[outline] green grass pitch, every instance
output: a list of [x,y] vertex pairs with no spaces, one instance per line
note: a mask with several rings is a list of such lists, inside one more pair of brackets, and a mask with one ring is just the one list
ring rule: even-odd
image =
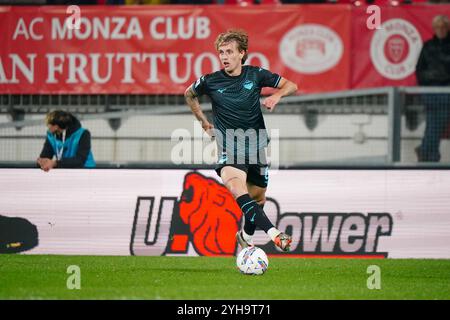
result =
[[[0,299],[193,299],[243,299],[247,300],[274,299],[450,299],[450,260],[398,259],[324,259],[270,258],[268,273],[261,276],[246,276],[239,273],[235,266],[235,258],[229,257],[142,257],[78,256],[24,255],[0,255]],[[78,265],[81,271],[81,290],[68,290],[66,283],[71,274],[66,273],[69,265]],[[366,272],[369,265],[377,265],[381,271],[381,289],[367,289],[367,280],[371,275]]]

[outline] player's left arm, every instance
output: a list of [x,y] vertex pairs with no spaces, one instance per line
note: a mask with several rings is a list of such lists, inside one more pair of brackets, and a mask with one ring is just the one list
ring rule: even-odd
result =
[[279,81],[278,88],[279,90],[265,99],[264,98],[263,104],[268,110],[273,111],[275,107],[278,103],[282,97],[287,96],[293,94],[298,90],[298,85],[284,78],[281,78],[280,83]]

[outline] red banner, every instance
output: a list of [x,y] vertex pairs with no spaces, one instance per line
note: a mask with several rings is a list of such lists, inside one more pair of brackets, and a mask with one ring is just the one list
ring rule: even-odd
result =
[[391,7],[381,7],[378,15],[368,12],[366,7],[357,7],[346,5],[286,5],[272,6],[262,5],[244,7],[224,6],[81,6],[79,25],[74,24],[73,12],[67,13],[65,6],[21,7],[0,6],[0,93],[7,94],[182,94],[185,88],[202,75],[222,68],[213,43],[218,34],[230,28],[244,28],[249,34],[249,64],[262,66],[297,83],[301,92],[308,93],[395,85],[415,85],[415,65],[423,43],[432,37],[431,21],[436,14],[450,14],[450,5],[430,5]]
[[[450,5],[425,5],[415,6],[411,5],[399,7],[382,7],[380,13],[380,23],[377,29],[368,29],[368,15],[365,7],[355,7],[352,11],[352,31],[353,35],[352,48],[352,79],[350,88],[364,88],[388,86],[413,86],[417,84],[415,76],[415,68],[423,43],[433,37],[432,20],[436,15],[443,14],[450,16]],[[369,18],[369,24],[373,22]]]
[[347,88],[350,81],[349,66],[350,6],[319,5],[300,6],[255,6],[249,7],[215,6],[115,6],[81,7],[79,30],[66,11],[66,7],[0,7],[1,52],[0,69],[0,93],[22,94],[67,93],[99,94],[104,93],[137,94],[182,94],[186,87],[202,75],[222,68],[213,44],[217,35],[229,28],[243,28],[249,33],[249,64],[262,66],[299,84],[302,92],[334,91]]

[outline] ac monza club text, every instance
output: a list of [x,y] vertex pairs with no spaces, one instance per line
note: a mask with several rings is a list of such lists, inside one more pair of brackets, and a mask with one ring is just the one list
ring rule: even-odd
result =
[[[138,70],[146,84],[157,84],[169,80],[175,84],[183,84],[206,73],[220,69],[220,62],[212,47],[210,52],[197,52],[186,50],[180,52],[155,50],[157,42],[170,40],[181,41],[203,40],[211,37],[210,22],[209,17],[168,17],[156,16],[149,21],[142,21],[135,17],[114,17],[81,17],[78,29],[71,28],[62,17],[54,17],[47,21],[42,17],[37,17],[29,21],[19,18],[11,37],[12,43],[18,42],[33,43],[26,52],[10,52],[0,57],[0,83],[8,84],[33,83],[58,84],[106,84],[113,80],[121,84],[133,84],[136,80],[133,76]],[[145,51],[121,52],[120,47],[106,52],[95,52],[83,53],[80,47],[96,41],[102,41],[109,44],[133,41],[147,47]],[[31,51],[40,43],[47,44],[50,39],[52,44],[61,44],[55,48],[73,48],[68,52],[49,52],[41,53]],[[248,63],[253,63],[270,69],[268,58],[262,53],[254,52],[249,55]],[[159,70],[169,70],[169,79],[161,79]],[[38,68],[45,72],[44,78],[37,80],[36,72]],[[143,45],[150,42],[156,45]]]

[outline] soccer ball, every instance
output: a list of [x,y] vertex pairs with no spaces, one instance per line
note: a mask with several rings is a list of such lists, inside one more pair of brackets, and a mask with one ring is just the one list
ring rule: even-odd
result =
[[245,248],[238,254],[236,262],[237,266],[241,273],[249,275],[261,275],[265,273],[268,267],[269,263],[266,253],[261,249],[257,247],[251,246]]

